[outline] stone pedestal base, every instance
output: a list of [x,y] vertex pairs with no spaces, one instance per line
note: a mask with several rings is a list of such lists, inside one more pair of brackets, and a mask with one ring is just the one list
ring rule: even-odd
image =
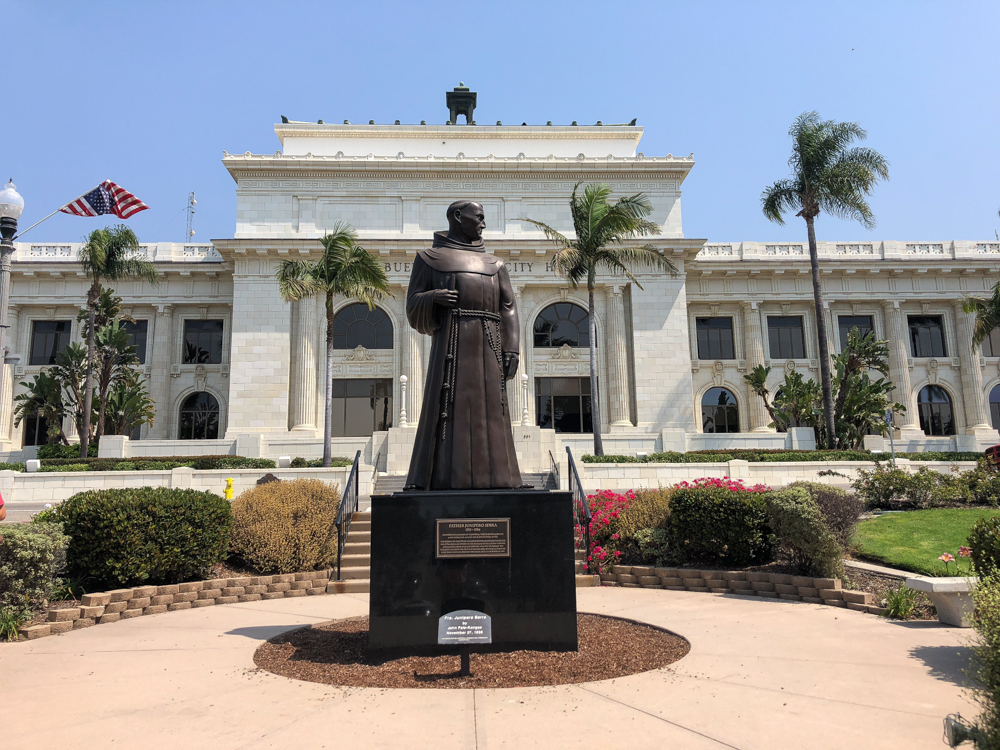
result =
[[[484,612],[492,618],[492,646],[476,647],[485,650],[507,650],[520,647],[541,650],[577,650],[577,640],[572,493],[529,490],[447,492],[404,492],[371,497],[371,570],[369,644],[373,649],[437,646],[438,619],[447,612],[468,609]],[[446,559],[436,559],[435,532],[437,519],[510,518],[510,557]]]

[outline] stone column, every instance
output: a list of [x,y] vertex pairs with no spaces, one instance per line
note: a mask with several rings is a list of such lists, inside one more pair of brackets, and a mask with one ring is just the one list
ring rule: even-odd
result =
[[[401,323],[404,327],[402,338],[403,345],[401,374],[407,375],[406,401],[405,406],[408,425],[415,426],[419,423],[422,401],[425,375],[424,356],[424,336],[411,327],[406,320],[404,309],[403,319]],[[402,295],[405,300],[406,288],[404,285]]]
[[[744,352],[748,375],[756,366],[765,364],[765,352],[760,313],[757,302],[743,302],[742,306],[744,315]],[[756,432],[768,432],[772,430],[768,426],[772,420],[764,405],[763,399],[749,391],[749,406],[750,430]]]
[[[0,441],[11,441],[13,437],[13,406],[14,386],[13,365],[1,365],[0,376],[0,410]],[[20,354],[17,349],[18,316],[19,308],[11,304],[8,308],[8,326],[6,340],[6,345],[11,354]]]
[[884,301],[883,305],[886,321],[886,333],[889,343],[890,378],[895,386],[894,399],[906,407],[906,412],[896,417],[899,429],[920,432],[918,415],[911,397],[911,386],[909,374],[909,337],[903,314],[899,307],[900,301]]
[[317,322],[317,302],[315,297],[308,297],[293,305],[293,328],[291,368],[290,430],[313,432],[316,428],[315,420],[316,410],[316,373],[317,367],[315,346]]
[[166,304],[157,306],[151,353],[148,389],[155,404],[156,418],[147,435],[152,439],[168,439],[172,437],[171,428],[173,422],[170,401],[170,374],[172,353],[175,348],[173,338],[173,305]]
[[622,289],[617,285],[607,287],[607,301],[608,307],[606,341],[605,350],[609,381],[608,397],[609,409],[609,423],[613,426],[632,426],[629,407],[627,347]]
[[512,424],[520,424],[524,403],[521,380],[521,375],[527,370],[528,364],[526,356],[526,347],[531,345],[525,339],[531,334],[525,326],[526,320],[522,302],[522,295],[523,287],[512,285],[519,319],[520,332],[519,349],[518,353],[519,357],[518,370],[513,380],[507,381],[507,389],[508,403]]
[[953,302],[956,315],[963,397],[966,418],[967,434],[972,434],[977,430],[991,430],[990,417],[987,409],[983,387],[982,373],[978,351],[972,348],[972,338],[975,315],[964,312],[961,299]]

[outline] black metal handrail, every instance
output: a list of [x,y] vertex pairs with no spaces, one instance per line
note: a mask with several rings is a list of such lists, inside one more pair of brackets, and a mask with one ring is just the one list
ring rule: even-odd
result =
[[557,491],[561,486],[559,465],[550,449],[548,453],[550,460],[550,471],[554,478]]
[[587,572],[594,572],[591,563],[591,539],[590,526],[592,517],[589,503],[580,478],[571,450],[571,446],[565,446],[568,458],[568,471],[569,489],[572,494],[574,507],[574,517],[577,527],[581,529],[581,537],[584,544],[584,567]]
[[358,450],[345,486],[335,524],[338,530],[337,582],[343,580],[341,576],[342,560],[346,538],[349,532],[354,513],[357,511],[359,501],[358,482],[361,451]]

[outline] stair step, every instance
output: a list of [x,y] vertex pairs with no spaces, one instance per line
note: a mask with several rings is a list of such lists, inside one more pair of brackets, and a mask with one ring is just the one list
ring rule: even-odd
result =
[[575,576],[577,588],[586,587],[599,587],[601,579],[599,575],[588,575],[578,574]]
[[[341,577],[344,579],[350,579],[354,580],[361,579],[370,579],[370,566],[358,566],[356,567],[341,567]],[[336,572],[334,571],[333,575],[335,576]]]
[[366,531],[356,532],[352,529],[348,536],[346,543],[370,543],[371,539],[371,531]]
[[370,543],[354,542],[347,542],[344,547],[344,557],[359,555],[364,555],[370,558],[371,548]]
[[370,581],[367,579],[352,579],[354,580],[334,581],[330,581],[327,585],[327,594],[354,593],[370,593]]
[[355,567],[368,565],[370,560],[370,554],[365,553],[363,554],[344,554],[341,559],[341,563],[342,567]]

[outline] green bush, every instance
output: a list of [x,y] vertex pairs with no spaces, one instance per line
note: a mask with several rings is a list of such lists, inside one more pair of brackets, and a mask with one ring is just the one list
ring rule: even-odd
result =
[[106,471],[131,471],[168,470],[184,466],[199,470],[248,469],[276,469],[276,462],[270,459],[250,458],[228,455],[214,455],[212,456],[191,456],[135,457],[125,460],[118,458],[49,458],[41,461],[42,471],[52,470],[46,467],[73,465],[87,468],[73,470]]
[[87,491],[73,496],[56,506],[52,515],[61,522],[71,539],[67,552],[67,566],[71,576],[89,579],[111,588],[141,584],[165,584],[181,582],[198,576],[225,557],[231,523],[230,503],[213,493],[184,489],[156,488],[130,488]]
[[972,678],[973,696],[981,710],[974,723],[980,734],[975,743],[977,748],[1000,748],[1000,573],[995,572],[981,580],[972,593],[975,606],[973,622],[977,637],[972,649],[972,657],[968,675]]
[[26,467],[24,463],[16,463],[0,462],[0,471],[7,470],[18,472],[26,472]]
[[[926,452],[896,453],[897,458],[903,458],[915,461],[945,461],[949,462],[968,461],[978,461],[984,457],[982,453],[976,452],[935,452],[929,451]],[[885,453],[881,456],[883,459],[890,458],[890,454]]]
[[[79,444],[64,445],[62,444],[49,444],[39,447],[37,455],[39,459],[79,459],[81,448]],[[88,457],[96,457],[98,454],[98,441],[93,441],[88,446]]]
[[840,488],[817,482],[800,481],[793,483],[788,487],[801,488],[808,492],[812,499],[816,503],[824,518],[827,526],[834,535],[841,547],[845,549],[849,547],[861,515],[865,508],[865,503],[863,499]]
[[889,589],[886,593],[885,605],[886,609],[884,616],[889,619],[907,620],[913,617],[916,608],[917,590],[907,587],[904,581],[900,581],[895,589]]
[[291,481],[271,482],[243,492],[232,504],[233,526],[230,543],[232,553],[252,568],[262,573],[288,573],[325,567],[335,562],[337,553],[337,530],[335,524],[340,499],[338,487],[313,479],[300,479]]
[[[640,560],[633,564],[653,565],[659,567],[673,564],[677,559],[677,551],[673,548],[672,539],[668,531],[662,528],[646,528],[636,532],[634,539],[639,551]],[[624,564],[630,564],[627,560]]]
[[57,576],[61,573],[66,561],[66,547],[69,540],[63,531],[62,526],[56,523],[33,523],[29,524],[6,524],[0,528],[0,600],[0,608],[20,609],[29,604],[44,602],[49,599]]
[[725,486],[702,486],[676,489],[670,501],[671,532],[679,551],[687,561],[720,564],[738,567],[765,562],[770,559],[773,552],[771,534],[767,518],[767,505],[762,493],[743,489],[731,489]]
[[981,459],[975,469],[961,474],[962,479],[968,487],[973,501],[976,505],[997,507],[1000,503],[1000,474],[987,469],[985,459]]
[[624,539],[635,539],[637,534],[641,530],[661,529],[670,530],[670,498],[674,492],[673,488],[661,488],[659,489],[639,489],[634,491],[627,506],[618,516],[617,531]]
[[135,462],[124,461],[114,464],[112,471],[136,471],[136,466]]
[[979,518],[973,526],[968,538],[968,542],[971,552],[973,566],[979,575],[988,575],[995,571],[1000,572],[1000,516]]
[[787,553],[802,575],[825,577],[840,577],[842,573],[842,550],[835,537],[827,526],[820,508],[806,489],[801,487],[791,487],[781,491],[766,494],[769,525],[782,549]]
[[[588,454],[582,456],[583,463],[720,463],[735,460],[745,460],[751,462],[857,461],[874,461],[888,459],[888,454],[873,454],[867,451],[833,450],[720,449],[686,452],[670,452],[652,453],[642,457],[631,455],[616,455],[596,456]],[[896,453],[897,457],[918,461],[976,461],[983,457],[981,453],[963,452],[927,452],[923,453]]]
[[[306,459],[302,457],[295,457],[290,464],[290,468],[317,468],[322,467],[323,463],[322,459]],[[353,465],[353,460],[345,457],[332,457],[331,467],[348,467]]]
[[43,466],[39,468],[39,472],[67,472],[88,471],[89,467],[88,464],[82,463],[68,463],[54,466]]

